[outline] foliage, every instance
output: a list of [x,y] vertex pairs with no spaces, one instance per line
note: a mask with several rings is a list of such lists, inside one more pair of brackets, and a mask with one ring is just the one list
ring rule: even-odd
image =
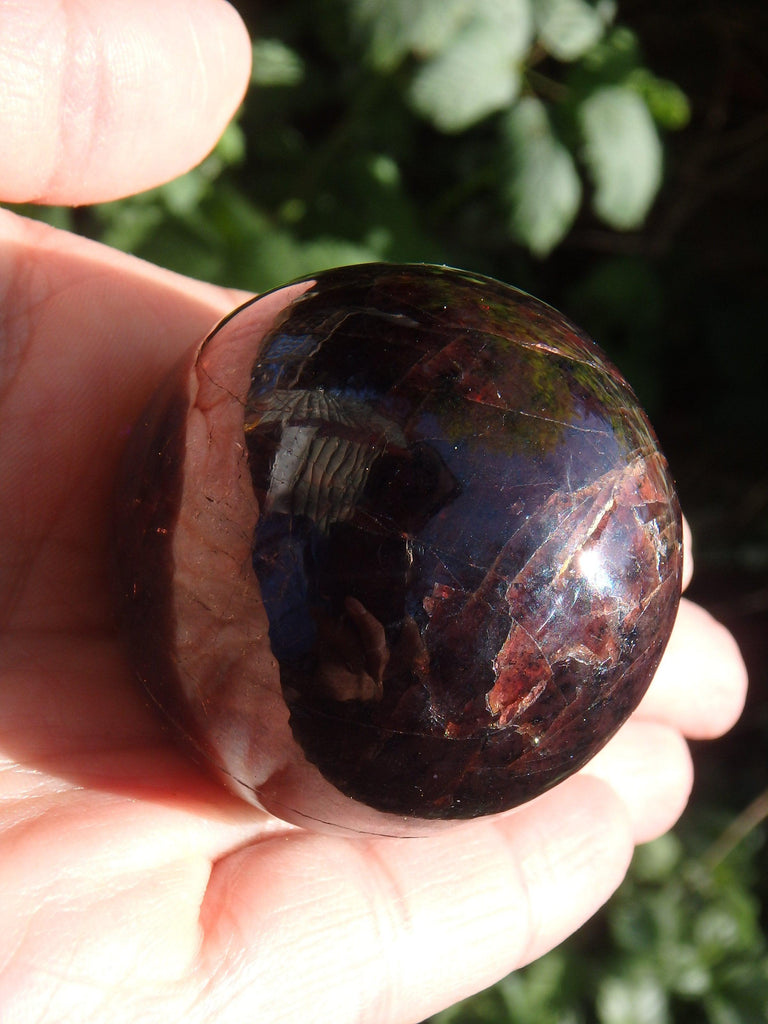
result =
[[237,124],[230,127],[215,152],[183,178],[145,194],[77,212],[76,228],[103,241],[187,273],[257,291],[327,266],[378,259],[443,261],[511,278],[517,242],[541,258],[562,241],[581,212],[619,230],[637,229],[647,214],[663,178],[660,131],[682,127],[688,116],[684,93],[645,67],[636,35],[617,22],[613,0],[326,0],[322,5],[294,1],[259,17],[260,35],[254,45],[253,84]]
[[666,1024],[689,1022],[700,1024],[759,1024],[768,1018],[768,944],[760,928],[759,905],[752,890],[763,842],[762,829],[752,830],[735,849],[724,850],[721,839],[714,838],[722,826],[722,819],[700,821],[637,850],[629,876],[601,917],[571,941],[483,993],[433,1017],[430,1024]]

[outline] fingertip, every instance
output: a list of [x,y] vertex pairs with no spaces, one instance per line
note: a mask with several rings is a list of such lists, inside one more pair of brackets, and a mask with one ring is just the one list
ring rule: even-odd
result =
[[691,529],[687,519],[683,518],[683,555],[682,588],[683,592],[689,586],[692,578],[694,569],[693,548],[693,539]]
[[723,735],[737,722],[744,708],[748,683],[746,666],[733,635],[706,610],[688,600],[682,599],[672,634],[656,675],[637,712],[638,717],[666,722],[675,726],[691,739],[710,739]]
[[119,0],[83,0],[54,4],[41,0],[29,0],[24,5],[0,5],[0,56],[5,70],[0,80],[0,195],[5,201],[75,204],[106,201],[163,183],[193,167],[211,150],[241,100],[248,83],[251,49],[245,26],[234,8],[223,0],[136,0],[128,5]]
[[525,952],[519,959],[520,966],[533,961],[560,943],[591,917],[610,897],[624,879],[634,851],[634,822],[625,802],[612,786],[602,778],[581,773],[567,780],[531,804],[496,820],[493,826],[505,835],[518,860],[524,887],[529,894],[530,934]]
[[677,822],[688,802],[693,783],[693,767],[689,748],[681,734],[675,729],[659,723],[630,720],[584,769],[584,774],[601,779],[613,789],[623,802],[631,822],[634,843],[644,843],[664,834]]

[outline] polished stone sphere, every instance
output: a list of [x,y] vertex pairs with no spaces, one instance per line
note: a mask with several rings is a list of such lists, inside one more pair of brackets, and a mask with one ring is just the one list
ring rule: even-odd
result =
[[632,390],[595,344],[561,314],[529,295],[495,281],[441,267],[369,264],[326,272],[266,294],[236,310],[195,347],[163,384],[131,436],[121,485],[117,542],[121,614],[137,676],[194,755],[243,796],[277,816],[309,827],[391,835],[423,835],[458,820],[501,812],[536,797],[585,765],[635,709],[656,670],[675,618],[681,581],[681,515],[666,463]]

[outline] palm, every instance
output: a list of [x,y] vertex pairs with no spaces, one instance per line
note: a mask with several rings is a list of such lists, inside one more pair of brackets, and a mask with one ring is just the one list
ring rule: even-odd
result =
[[[100,976],[104,991],[130,974],[132,954],[161,977],[195,949],[198,911],[213,856],[259,829],[201,779],[193,766],[177,755],[142,703],[125,664],[112,622],[109,582],[110,510],[115,464],[126,430],[145,395],[148,380],[227,305],[201,288],[201,299],[181,298],[93,256],[92,247],[60,247],[58,235],[11,223],[16,236],[9,248],[5,318],[0,464],[6,497],[1,516],[2,625],[0,719],[3,723],[0,864],[13,915],[4,914],[3,954],[13,953],[16,967],[5,976],[5,985],[29,985],[30,971],[61,976],[63,958],[74,976],[87,977],[89,970],[77,962],[97,941],[111,967]],[[126,945],[126,935],[139,934],[141,922],[158,949]],[[29,899],[36,901],[36,928],[27,929]],[[64,885],[65,905],[47,900]],[[88,911],[71,915],[80,899]]]

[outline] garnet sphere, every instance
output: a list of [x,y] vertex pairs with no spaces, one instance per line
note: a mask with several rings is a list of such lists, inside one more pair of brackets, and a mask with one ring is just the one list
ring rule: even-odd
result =
[[630,387],[591,341],[552,307],[496,281],[438,267],[371,264],[326,272],[264,295],[235,311],[184,359],[154,398],[130,439],[121,494],[118,541],[121,606],[133,663],[147,690],[196,755],[246,798],[283,819],[311,827],[396,835],[422,835],[455,820],[502,812],[542,793],[586,764],[636,707],[659,663],[676,614],[681,580],[681,519],[676,495],[652,430]]

